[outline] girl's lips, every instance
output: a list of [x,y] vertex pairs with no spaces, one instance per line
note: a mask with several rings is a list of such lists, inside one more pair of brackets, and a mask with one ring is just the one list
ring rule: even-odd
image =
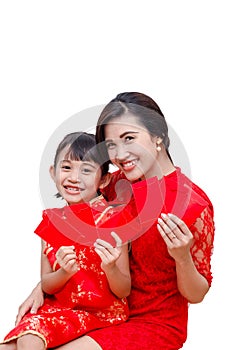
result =
[[67,192],[71,194],[78,194],[84,190],[78,187],[66,186],[64,186],[64,187],[66,191]]

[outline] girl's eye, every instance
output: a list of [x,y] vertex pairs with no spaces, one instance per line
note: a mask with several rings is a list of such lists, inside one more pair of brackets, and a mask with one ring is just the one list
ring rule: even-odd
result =
[[66,170],[70,170],[71,168],[71,167],[67,165],[63,165],[61,168],[61,169]]
[[80,171],[85,174],[91,173],[91,169],[87,168],[84,168]]

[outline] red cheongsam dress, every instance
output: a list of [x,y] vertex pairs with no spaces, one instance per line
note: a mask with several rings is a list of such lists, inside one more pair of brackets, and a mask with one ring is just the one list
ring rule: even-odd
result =
[[[132,246],[130,254],[130,264],[132,283],[131,295],[128,297],[130,314],[129,318],[126,322],[119,325],[93,331],[88,333],[104,350],[177,350],[182,348],[187,336],[188,302],[179,292],[177,284],[176,268],[174,259],[169,255],[166,245],[157,229],[157,217],[145,232],[132,242]],[[191,251],[193,260],[197,269],[206,279],[210,286],[212,278],[210,263],[213,245],[214,233],[213,208],[207,195],[178,169],[159,180],[161,193],[164,203],[162,211],[176,214],[184,220],[193,234],[194,242]],[[123,195],[123,191],[114,191],[113,186],[119,180],[123,178],[121,171],[115,173],[114,178],[106,194],[110,200]],[[145,182],[143,181],[135,184],[136,188],[146,186]],[[139,200],[139,191],[136,199]]]
[[[68,342],[94,329],[107,327],[119,324],[126,321],[129,313],[126,298],[121,299],[115,296],[110,290],[106,276],[101,267],[101,260],[95,251],[93,247],[75,243],[75,247],[77,258],[77,262],[80,267],[79,271],[66,283],[62,290],[52,296],[46,296],[44,304],[36,314],[27,313],[16,327],[8,333],[4,340],[4,343],[14,340],[26,334],[33,334],[37,335],[43,339],[47,348],[52,348]],[[114,211],[113,207],[108,209],[108,205],[102,196],[91,202],[91,207],[94,211],[97,224],[99,225],[109,218]],[[50,232],[55,233],[56,228],[52,225],[46,211],[43,212],[43,219],[38,230],[43,230],[44,237],[49,236]],[[55,256],[58,246],[54,249],[50,244],[46,244],[44,252],[47,256],[54,271],[60,269]],[[61,209],[55,209],[52,213],[60,212]],[[90,218],[86,218],[86,222]]]

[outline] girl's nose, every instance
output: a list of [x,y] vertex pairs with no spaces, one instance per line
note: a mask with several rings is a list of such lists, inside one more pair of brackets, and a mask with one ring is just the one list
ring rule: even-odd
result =
[[80,182],[79,175],[79,171],[77,170],[72,170],[70,174],[69,175],[69,180],[74,183],[79,182]]

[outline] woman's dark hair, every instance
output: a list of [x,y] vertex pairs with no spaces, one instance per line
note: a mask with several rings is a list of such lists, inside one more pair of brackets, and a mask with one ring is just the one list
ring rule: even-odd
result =
[[[119,94],[106,105],[102,111],[98,120],[96,130],[96,140],[97,144],[104,143],[105,139],[105,125],[112,119],[120,116],[126,113],[130,113],[134,115],[138,118],[138,122],[145,127],[151,136],[157,136],[161,138],[164,145],[167,153],[171,161],[172,161],[171,157],[168,150],[170,142],[168,134],[168,127],[164,116],[161,110],[158,105],[153,99],[146,95],[141,93],[135,92],[126,92]],[[106,148],[104,151],[107,152]]]
[[104,175],[108,172],[108,166],[107,159],[102,159],[101,149],[101,145],[96,145],[95,136],[96,135],[84,132],[72,132],[74,133],[67,134],[60,143],[57,148],[54,160],[54,167],[56,168],[59,155],[67,146],[67,152],[65,156],[72,160],[89,161],[93,161],[101,166],[102,175]]

